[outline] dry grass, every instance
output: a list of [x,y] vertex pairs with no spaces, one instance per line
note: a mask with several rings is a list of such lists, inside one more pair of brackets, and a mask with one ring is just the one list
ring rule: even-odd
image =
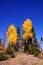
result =
[[12,58],[6,61],[2,61],[1,60],[0,65],[43,65],[43,60],[39,59],[40,58],[35,57],[32,55],[27,55],[23,53],[16,53],[16,58]]

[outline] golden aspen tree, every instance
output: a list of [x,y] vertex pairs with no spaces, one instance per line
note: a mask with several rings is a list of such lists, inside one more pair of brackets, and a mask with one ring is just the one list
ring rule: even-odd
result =
[[26,19],[23,24],[23,33],[22,38],[25,42],[24,43],[24,51],[28,51],[30,49],[31,51],[32,47],[32,39],[33,35],[32,28],[32,21],[30,19]]
[[8,40],[9,45],[13,45],[11,44],[15,45],[17,42],[17,32],[15,27],[12,23],[12,25],[10,25],[7,32]]
[[24,33],[22,37],[23,37],[24,41],[26,38],[32,38],[33,37],[32,28],[32,23],[30,19],[26,19],[23,25],[23,29]]

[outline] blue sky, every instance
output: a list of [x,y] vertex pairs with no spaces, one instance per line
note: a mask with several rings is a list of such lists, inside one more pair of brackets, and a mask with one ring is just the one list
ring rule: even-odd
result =
[[[19,26],[20,26],[21,32],[22,34],[22,25],[25,19],[27,18],[31,19],[36,33],[38,42],[39,42],[41,35],[43,38],[43,0],[0,0],[0,38],[3,38],[4,36],[4,34],[7,30],[10,24],[14,24],[16,28]],[[42,45],[42,47],[43,47],[43,46]]]

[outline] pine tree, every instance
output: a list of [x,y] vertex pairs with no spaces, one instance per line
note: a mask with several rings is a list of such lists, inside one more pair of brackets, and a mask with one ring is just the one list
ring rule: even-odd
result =
[[43,38],[41,36],[41,41],[43,41]]
[[19,51],[20,39],[21,38],[20,35],[20,27],[18,25],[17,32],[17,38],[18,36],[16,47],[17,47],[17,51]]
[[20,27],[18,25],[17,32],[17,33],[20,38]]
[[0,39],[0,46],[2,43],[2,39]]
[[36,34],[33,27],[32,28],[33,35],[32,44],[32,54],[36,55],[35,56],[39,54],[40,52],[40,46],[38,42],[37,41]]

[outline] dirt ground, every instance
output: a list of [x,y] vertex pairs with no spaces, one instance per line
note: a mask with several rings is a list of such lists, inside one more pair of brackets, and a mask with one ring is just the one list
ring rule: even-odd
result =
[[0,61],[0,65],[43,65],[43,60],[33,56],[34,55],[27,55],[23,53],[16,53],[16,57],[14,58],[12,58],[6,61]]

